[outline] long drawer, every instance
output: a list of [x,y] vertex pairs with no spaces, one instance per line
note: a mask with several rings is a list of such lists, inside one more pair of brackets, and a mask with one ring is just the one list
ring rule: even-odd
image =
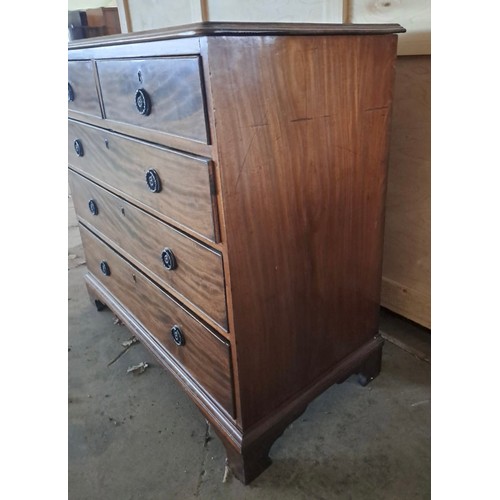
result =
[[102,118],[101,109],[99,102],[96,83],[94,73],[92,61],[68,61],[68,109],[72,111]]
[[87,262],[88,269],[102,284],[130,313],[151,335],[156,341],[192,378],[200,386],[223,408],[229,413],[234,415],[230,352],[229,344],[214,333],[168,295],[150,281],[143,273],[136,269],[82,225],[79,225]]
[[102,185],[154,214],[165,221],[202,236],[211,241],[218,242],[218,231],[216,201],[212,186],[212,163],[208,160],[174,152],[170,150],[101,129],[70,120],[68,124],[68,163],[75,169]]
[[224,284],[224,278],[221,255],[188,237],[140,209],[76,173],[69,170],[69,180],[75,208],[78,217],[82,220],[102,237],[162,286],[178,296],[199,314],[206,315],[227,332],[228,328]]
[[106,119],[150,129],[190,139],[207,144],[209,140],[199,56],[175,57],[98,60],[97,65]]

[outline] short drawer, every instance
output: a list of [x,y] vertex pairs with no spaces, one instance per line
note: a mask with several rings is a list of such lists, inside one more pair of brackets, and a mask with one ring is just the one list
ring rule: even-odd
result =
[[227,319],[222,258],[220,254],[195,241],[145,212],[76,173],[69,171],[70,186],[76,212],[79,217],[109,243],[162,286],[185,302],[199,314],[206,316],[227,332]]
[[82,238],[88,269],[116,299],[151,335],[161,348],[169,354],[192,378],[200,386],[229,413],[233,415],[233,398],[230,353],[229,344],[214,333],[168,295],[155,285],[151,281],[85,228],[80,225]]
[[170,57],[112,60],[97,60],[97,66],[106,119],[158,131],[208,144],[209,140],[201,72],[200,58],[196,55],[187,57]]
[[190,230],[214,242],[218,242],[216,199],[212,187],[212,163],[208,160],[190,156],[94,127],[70,120],[68,126],[68,159],[70,166],[99,183],[168,222]]
[[90,61],[68,61],[68,109],[77,112],[102,118],[101,109],[99,102],[96,83],[94,74],[93,63]]

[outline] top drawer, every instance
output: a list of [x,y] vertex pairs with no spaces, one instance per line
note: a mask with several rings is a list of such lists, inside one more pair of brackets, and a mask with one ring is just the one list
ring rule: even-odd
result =
[[93,68],[92,61],[68,61],[68,109],[74,111],[102,118]]
[[208,144],[209,140],[204,98],[203,94],[200,61],[199,56],[189,56],[185,57],[170,57],[131,59],[124,60],[114,59],[97,61],[97,65],[106,119],[128,124],[185,138]]

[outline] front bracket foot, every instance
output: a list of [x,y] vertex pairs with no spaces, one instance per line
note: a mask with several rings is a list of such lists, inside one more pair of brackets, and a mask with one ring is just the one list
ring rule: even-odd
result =
[[97,299],[95,299],[94,303],[96,307],[97,311],[101,312],[102,311],[106,308],[106,305],[99,300]]
[[237,479],[246,485],[252,481],[271,465],[272,462],[269,456],[269,452],[273,442],[267,442],[253,448],[240,454],[231,446],[226,446],[227,459],[227,463],[231,471]]
[[382,344],[370,354],[363,363],[358,370],[358,381],[360,385],[364,387],[370,383],[374,379],[379,375],[381,369],[381,365],[382,351],[383,344]]

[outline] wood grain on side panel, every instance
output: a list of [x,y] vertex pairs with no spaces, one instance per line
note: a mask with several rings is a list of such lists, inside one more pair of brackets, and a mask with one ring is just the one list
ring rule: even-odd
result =
[[221,166],[221,181],[233,318],[237,341],[233,348],[233,356],[237,356],[243,426],[253,425],[271,411],[302,391],[375,335],[378,329],[388,134],[392,94],[391,90],[397,39],[394,35],[323,37],[217,37],[208,39],[208,56],[211,69],[210,82],[216,123],[218,160]]

